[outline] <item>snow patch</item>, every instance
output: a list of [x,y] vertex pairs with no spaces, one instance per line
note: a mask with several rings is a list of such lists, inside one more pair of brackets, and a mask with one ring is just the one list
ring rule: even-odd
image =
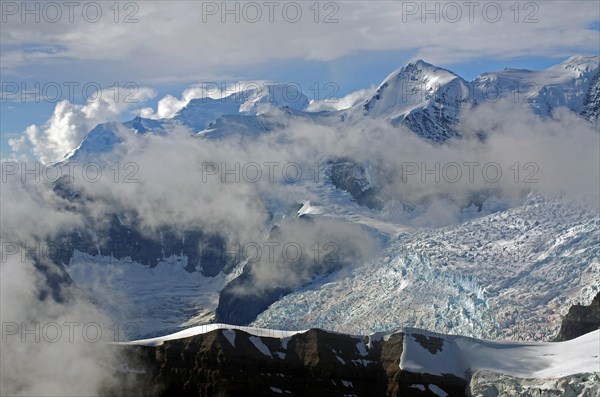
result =
[[431,383],[428,387],[430,391],[431,391],[435,394],[441,397],[445,397],[449,394],[437,386],[432,384]]
[[268,348],[262,341],[259,337],[254,336],[250,336],[249,339],[258,350],[264,355],[272,358],[272,354]]
[[219,323],[203,325],[194,327],[171,334],[159,337],[119,343],[117,344],[152,346],[158,346],[167,341],[175,340],[192,337],[198,335],[208,333],[219,329],[228,330],[239,330],[258,337],[277,338],[282,339],[282,346],[283,344],[284,338],[289,338],[295,335],[307,332],[309,330],[293,331],[286,331],[280,330],[264,329],[253,327],[238,326]]
[[223,330],[223,334],[227,339],[232,346],[233,347],[235,348],[235,346],[236,332],[233,330],[225,329],[227,330]]
[[483,370],[523,378],[535,378],[552,379],[576,374],[597,372],[600,367],[600,329],[575,339],[563,342],[530,342],[518,343],[503,341],[478,340],[461,336],[443,339],[443,349],[433,354],[423,346],[410,334],[405,334],[400,369],[418,373],[428,373],[434,375],[450,374],[466,379],[469,371]]

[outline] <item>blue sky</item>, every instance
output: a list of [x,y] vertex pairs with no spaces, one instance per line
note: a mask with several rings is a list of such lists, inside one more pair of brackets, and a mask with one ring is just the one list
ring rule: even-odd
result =
[[[481,12],[475,12],[473,22],[465,15],[455,24],[414,9],[415,2],[377,2],[340,2],[337,9],[329,9],[326,2],[322,3],[318,21],[308,8],[304,8],[304,18],[295,23],[288,23],[285,16],[275,13],[274,23],[262,19],[257,23],[227,21],[223,23],[219,14],[207,16],[199,2],[177,2],[166,5],[159,2],[140,2],[134,16],[138,22],[130,24],[115,23],[109,9],[104,9],[103,19],[92,23],[76,13],[73,22],[62,19],[55,23],[28,21],[23,22],[17,10],[4,10],[0,34],[2,89],[22,83],[30,90],[38,84],[51,90],[53,83],[63,88],[59,99],[68,99],[75,105],[83,106],[86,102],[79,87],[72,99],[65,84],[96,84],[104,89],[133,82],[140,87],[140,103],[100,109],[81,124],[66,111],[61,114],[64,128],[80,132],[94,123],[117,119],[130,119],[142,107],[156,108],[158,101],[169,94],[179,98],[186,88],[197,83],[266,80],[299,84],[306,96],[314,97],[311,86],[334,82],[338,97],[380,83],[389,73],[410,61],[419,58],[451,70],[470,81],[482,72],[513,68],[544,69],[574,54],[598,54],[600,50],[600,4],[586,1],[539,3],[536,10],[523,3],[518,16],[503,3],[503,17],[493,23]],[[5,94],[1,103],[0,131],[3,158],[10,153],[8,138],[21,136],[28,126],[36,124],[42,134],[57,133],[57,127],[45,132],[44,123],[54,114],[56,103],[46,100],[30,102]],[[338,22],[325,25],[322,20],[332,10]],[[523,23],[529,15],[535,16],[536,23]],[[124,19],[124,8],[118,18]]]

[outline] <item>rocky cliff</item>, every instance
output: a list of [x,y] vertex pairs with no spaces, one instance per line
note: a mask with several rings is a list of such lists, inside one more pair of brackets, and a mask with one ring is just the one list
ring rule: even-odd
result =
[[582,305],[575,305],[571,307],[562,322],[560,330],[555,340],[556,341],[563,341],[572,339],[598,329],[600,329],[600,293],[598,293],[590,305],[586,306]]
[[[116,395],[205,396],[370,396],[435,396],[444,391],[441,395],[458,396],[464,395],[467,384],[466,380],[450,374],[434,375],[408,372],[400,369],[404,334],[397,333],[385,338],[361,338],[314,329],[285,338],[263,336],[259,337],[240,330],[217,329],[213,331],[187,338],[168,341],[159,346],[113,346],[118,349],[126,349],[133,361],[117,376],[126,377],[136,376],[138,383],[134,390],[110,390],[108,394]],[[428,349],[436,349],[441,339],[422,337],[419,342]]]

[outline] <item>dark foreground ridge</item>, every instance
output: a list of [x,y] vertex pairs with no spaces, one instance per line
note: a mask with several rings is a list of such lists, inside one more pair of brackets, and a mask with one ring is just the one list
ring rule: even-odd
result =
[[[469,394],[470,370],[461,377],[451,374],[436,375],[412,372],[399,368],[407,333],[401,332],[361,337],[313,329],[284,337],[276,331],[262,329],[258,337],[242,329],[214,328],[208,332],[163,342],[157,345],[156,340],[140,345],[110,345],[125,361],[115,371],[113,382],[102,391],[101,395],[118,396],[310,396],[369,396],[463,396]],[[589,306],[572,306],[564,320],[556,341],[572,339],[600,328],[600,293]],[[419,332],[405,331],[433,357],[445,348],[446,339]]]
[[[136,384],[130,388],[106,391],[110,395],[179,396],[316,396],[438,396],[433,391],[443,390],[450,396],[464,396],[468,381],[447,373],[440,376],[405,371],[400,369],[400,359],[402,355],[404,334],[397,333],[385,338],[363,338],[314,329],[286,338],[255,336],[241,330],[218,329],[207,333],[165,342],[159,346],[111,346],[116,349],[124,349],[131,362],[116,376],[123,378],[122,384]],[[432,343],[431,349],[436,349],[434,338],[424,338],[420,343]]]

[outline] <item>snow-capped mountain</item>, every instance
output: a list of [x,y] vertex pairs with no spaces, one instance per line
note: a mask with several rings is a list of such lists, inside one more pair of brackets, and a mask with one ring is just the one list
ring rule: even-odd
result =
[[599,56],[574,56],[561,63],[545,70],[537,71],[518,69],[504,69],[503,71],[483,74],[473,81],[474,88],[481,92],[480,97],[495,100],[499,95],[508,97],[518,103],[530,103],[537,113],[545,117],[551,116],[555,108],[566,107],[578,114],[584,112],[588,108],[596,106],[598,101],[597,95],[590,94],[590,90],[599,73]]
[[112,151],[117,143],[122,142],[122,138],[119,135],[119,129],[125,126],[123,124],[115,122],[111,122],[109,123],[99,124],[88,133],[79,146],[64,158],[75,161],[83,157],[91,156]]
[[[193,99],[188,102],[186,106],[170,118],[158,119],[149,119],[138,116],[131,120],[123,123],[113,122],[100,124],[89,132],[78,147],[66,156],[65,160],[77,161],[87,156],[110,152],[115,146],[124,141],[122,134],[126,131],[142,135],[149,133],[154,134],[162,134],[165,130],[181,126],[187,128],[193,133],[210,132],[207,136],[213,135],[218,136],[215,130],[223,129],[222,125],[226,123],[226,129],[251,133],[273,128],[279,123],[271,117],[257,118],[261,114],[268,112],[269,108],[284,108],[300,111],[306,108],[309,102],[307,97],[300,91],[296,85],[265,84],[246,84],[238,91],[220,93],[217,97],[206,97]],[[224,121],[223,116],[227,117]]]
[[127,138],[129,134],[135,135],[156,134],[163,134],[166,128],[171,123],[160,120],[156,120],[144,118],[138,116],[133,119],[124,123],[114,122],[99,124],[90,131],[86,135],[78,147],[65,156],[65,160],[72,161],[77,161],[110,152]]
[[306,118],[317,123],[332,125],[338,124],[340,128],[360,123],[367,119],[385,120],[394,125],[404,125],[419,136],[437,142],[442,142],[457,135],[455,124],[460,121],[462,112],[488,101],[495,102],[503,98],[519,103],[527,103],[542,117],[550,117],[556,108],[565,107],[593,122],[598,119],[600,104],[600,56],[574,56],[546,70],[507,69],[497,72],[483,73],[470,83],[451,71],[435,66],[421,60],[415,61],[391,73],[364,103],[359,103],[348,109],[337,111],[312,113],[305,111],[310,101],[295,85],[280,85],[276,84],[248,85],[238,91],[221,93],[219,97],[206,97],[193,99],[172,118],[154,120],[140,117],[124,123],[113,123],[101,124],[89,132],[79,147],[65,157],[74,160],[84,155],[108,152],[122,140],[117,131],[119,127],[137,134],[160,133],[176,126],[183,126],[200,135],[220,137],[233,131],[251,135],[280,127],[282,115],[280,109],[287,109],[288,114]]
[[472,82],[468,82],[452,72],[420,60],[413,62],[389,75],[379,86],[371,98],[343,113],[342,118],[355,122],[362,116],[387,120],[393,125],[403,124],[418,135],[434,141],[443,141],[458,134],[452,127],[460,120],[462,110],[474,107],[488,101],[495,102],[501,99],[507,99],[519,103],[529,103],[540,116],[549,117],[557,107],[565,107],[592,120],[597,116],[598,102],[598,80],[600,72],[600,56],[574,56],[546,70],[536,71],[521,69],[505,69],[499,72],[483,73]]
[[284,107],[258,114],[226,114],[221,116],[210,122],[206,128],[198,132],[195,136],[204,139],[220,139],[234,134],[243,139],[254,139],[260,134],[278,129],[282,129],[289,125],[292,120],[314,121],[318,120],[314,115],[288,107]]
[[451,126],[459,120],[461,108],[466,105],[469,100],[469,83],[457,75],[445,69],[434,66],[419,59],[390,74],[379,86],[372,97],[363,104],[356,105],[348,111],[348,119],[354,122],[360,120],[360,116],[387,120],[393,125],[404,123],[415,133],[433,140],[442,141],[457,135]]
[[267,111],[269,107],[281,108],[286,107],[297,110],[304,110],[309,104],[308,98],[294,85],[262,84],[257,86],[249,85],[244,89],[229,94],[225,93],[216,98],[209,97],[193,99],[173,117],[173,122],[186,126],[194,131],[198,132],[210,127],[210,123],[225,115],[256,115]]

